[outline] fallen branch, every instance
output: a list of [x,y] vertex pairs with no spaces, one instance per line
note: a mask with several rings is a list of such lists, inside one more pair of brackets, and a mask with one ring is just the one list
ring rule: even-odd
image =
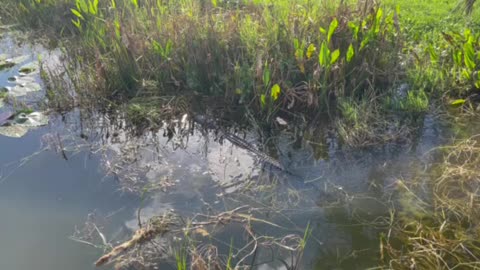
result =
[[103,265],[109,262],[112,258],[116,257],[122,253],[138,244],[141,244],[151,240],[157,236],[158,232],[153,228],[141,228],[136,231],[134,235],[130,240],[119,245],[114,248],[108,253],[103,256],[96,261],[95,264],[98,267]]
[[247,231],[254,238],[254,249],[247,257],[253,254],[256,250],[258,245],[250,226],[251,222],[263,223],[278,228],[284,228],[267,220],[255,218],[249,214],[238,213],[243,210],[247,210],[248,206],[242,206],[232,210],[224,212],[214,216],[197,214],[190,223],[188,228],[183,228],[174,222],[175,218],[171,216],[162,216],[151,219],[146,226],[137,230],[131,239],[115,247],[108,253],[104,255],[95,262],[96,267],[105,265],[137,245],[139,245],[152,240],[159,235],[163,235],[168,232],[171,233],[180,233],[200,231],[202,235],[207,234],[203,228],[206,226],[226,225],[230,223],[239,223],[246,224]]

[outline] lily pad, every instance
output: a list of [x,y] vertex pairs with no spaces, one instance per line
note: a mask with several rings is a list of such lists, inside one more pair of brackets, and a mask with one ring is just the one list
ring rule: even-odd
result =
[[33,61],[35,62],[31,62],[24,65],[19,68],[19,72],[22,74],[30,74],[35,72],[38,71],[39,67],[39,65],[37,61]]
[[11,67],[15,66],[15,64],[3,61],[0,61],[0,71],[6,69],[13,68]]
[[30,82],[25,84],[20,85],[16,85],[13,87],[7,87],[7,88],[9,91],[9,95],[16,97],[24,96],[31,92],[35,92],[41,90],[42,88],[39,83],[34,82]]
[[8,80],[9,82],[14,83],[20,85],[24,85],[29,83],[36,82],[36,81],[35,77],[26,75],[19,75],[21,76],[17,76],[9,77]]
[[15,117],[15,122],[17,122],[17,125],[22,125],[28,127],[36,127],[43,126],[48,124],[48,117],[44,114],[40,112],[33,112],[29,114],[23,113],[21,113]]
[[22,55],[24,56],[20,56],[12,58],[6,59],[5,62],[10,63],[16,64],[14,65],[20,64],[24,62],[29,59],[29,56],[27,55]]
[[[18,114],[12,121],[8,123],[9,125],[0,126],[0,134],[9,137],[18,138],[22,137],[31,129],[36,127],[43,126],[48,124],[48,117],[44,114],[40,112],[34,112],[29,114],[23,113]],[[5,121],[9,119],[8,117]]]
[[9,56],[5,54],[1,54],[0,57],[0,70],[8,69],[13,67],[16,65],[26,61],[27,59],[28,61],[29,56],[27,55],[11,58],[7,57]]
[[16,76],[8,79],[10,82],[15,84],[15,86],[11,87],[4,87],[8,90],[8,94],[15,97],[24,96],[31,92],[40,91],[42,88],[40,84],[36,82],[35,78],[31,76]]
[[29,129],[28,127],[17,125],[13,125],[11,126],[4,126],[0,127],[0,135],[13,138],[20,138],[27,134],[27,133]]

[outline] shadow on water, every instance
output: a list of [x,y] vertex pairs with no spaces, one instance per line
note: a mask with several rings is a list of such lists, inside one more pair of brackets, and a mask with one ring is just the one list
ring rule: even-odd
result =
[[[50,114],[50,125],[32,130],[21,138],[0,137],[2,173],[0,184],[0,263],[1,269],[90,269],[103,250],[87,244],[99,242],[102,234],[112,246],[126,239],[150,218],[174,213],[187,223],[202,214],[210,217],[248,205],[247,214],[261,220],[250,227],[245,225],[245,215],[239,224],[217,222],[211,232],[200,231],[199,253],[206,253],[210,245],[216,247],[216,252],[226,258],[232,250],[237,261],[244,257],[246,262],[258,269],[293,269],[301,255],[287,248],[300,243],[305,234],[308,241],[300,265],[305,269],[362,269],[378,265],[379,235],[384,225],[379,217],[388,215],[388,207],[382,200],[396,181],[422,170],[430,157],[424,154],[431,149],[448,141],[446,129],[433,115],[423,116],[418,134],[411,144],[391,144],[353,150],[341,147],[337,138],[328,131],[328,127],[301,128],[287,125],[273,132],[237,128],[232,119],[225,125],[213,118],[213,126],[194,124],[195,115],[187,115],[165,123],[163,127],[137,132],[118,111],[109,114],[91,110],[77,109],[62,115]],[[163,268],[174,268],[175,262],[167,259],[167,265],[157,262],[150,249],[141,247],[145,254],[128,254],[127,261],[144,264],[152,263]],[[102,230],[93,239],[79,234],[76,242],[68,239],[87,218]],[[172,255],[180,244],[179,237],[170,237],[149,245],[158,245],[161,250]],[[0,73],[0,84],[19,72],[17,66]],[[259,240],[258,250],[251,245],[252,230]],[[26,45],[24,52],[36,51]],[[7,47],[18,47],[7,40]],[[233,134],[240,139],[233,139],[227,134]],[[98,214],[98,223],[91,220]],[[270,134],[267,139],[258,134]],[[243,146],[234,140],[244,141]],[[308,227],[312,234],[305,233]]]

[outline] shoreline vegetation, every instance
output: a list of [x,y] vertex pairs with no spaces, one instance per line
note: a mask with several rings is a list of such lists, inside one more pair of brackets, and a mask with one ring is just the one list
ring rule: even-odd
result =
[[[183,115],[207,114],[219,119],[240,114],[239,122],[256,129],[274,132],[287,123],[314,125],[324,118],[343,146],[354,148],[411,140],[427,115],[448,114],[460,119],[477,118],[480,99],[480,9],[475,1],[361,0],[357,1],[265,0],[228,1],[224,0],[5,0],[0,7],[0,23],[26,31],[63,52],[64,70],[40,70],[47,89],[48,107],[63,114],[77,107],[119,113],[141,133],[146,130],[159,128],[164,121],[178,119]],[[478,135],[469,138],[432,151],[437,157],[424,172],[413,174],[411,179],[398,180],[390,193],[383,198],[388,214],[369,221],[379,230],[378,269],[480,269],[480,192]],[[311,232],[309,225],[298,235],[274,239],[255,234],[252,223],[277,228],[278,224],[252,215],[250,207],[240,207],[217,215],[199,215],[187,222],[174,215],[154,218],[138,230],[130,240],[116,247],[111,246],[97,264],[101,265],[117,257],[118,270],[128,264],[128,253],[156,237],[169,234],[183,236],[184,240],[174,251],[177,269],[235,269],[248,266],[257,253],[257,245],[270,245],[288,252],[293,259],[288,269],[299,269]],[[232,256],[232,250],[221,258],[215,246],[209,245],[199,250],[198,236],[209,237],[211,227],[238,222],[254,248],[243,257]]]
[[[339,124],[336,128],[340,137],[349,145],[355,145],[360,141],[383,142],[401,137],[385,133],[396,124],[406,126],[414,119],[429,111],[430,107],[447,105],[475,107],[480,87],[478,51],[480,47],[479,34],[475,29],[475,8],[472,16],[463,16],[462,11],[454,11],[459,4],[417,4],[406,1],[284,1],[213,1],[199,0],[165,1],[27,0],[6,2],[1,9],[3,23],[16,23],[21,28],[30,30],[64,48],[68,63],[66,68],[76,95],[94,93],[102,100],[117,104],[128,104],[128,111],[135,120],[158,124],[158,119],[177,117],[191,109],[198,100],[224,103],[223,107],[247,110],[257,117],[260,126],[271,126],[276,116],[291,118],[303,116],[310,120],[326,117]],[[59,110],[83,103],[64,99],[71,95],[60,95],[65,88],[55,74],[43,73],[48,83],[51,104]],[[373,133],[386,134],[383,138],[376,138]]]

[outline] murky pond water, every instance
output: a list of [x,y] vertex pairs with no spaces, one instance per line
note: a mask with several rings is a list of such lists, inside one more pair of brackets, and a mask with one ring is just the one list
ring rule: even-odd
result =
[[[49,125],[32,128],[21,138],[0,137],[0,268],[13,270],[36,269],[94,269],[93,263],[104,251],[71,238],[86,220],[98,218],[99,230],[112,245],[125,240],[138,228],[137,209],[141,207],[139,218],[144,221],[151,217],[173,212],[191,218],[200,213],[213,215],[247,205],[251,208],[248,212],[265,221],[253,226],[255,233],[269,239],[271,245],[259,250],[252,265],[259,269],[286,269],[285,265],[294,264],[297,255],[292,252],[279,253],[272,246],[287,246],[292,234],[303,236],[307,227],[312,230],[304,253],[304,269],[364,269],[377,263],[379,232],[372,220],[378,216],[387,215],[387,209],[380,200],[398,178],[407,178],[416,171],[423,170],[429,157],[425,153],[434,147],[446,142],[448,138],[441,123],[429,115],[423,118],[423,126],[412,144],[390,144],[386,146],[352,151],[338,149],[335,137],[316,138],[314,133],[294,137],[287,129],[274,139],[278,160],[289,172],[272,169],[263,165],[254,154],[226,140],[215,140],[218,136],[201,128],[191,128],[191,122],[180,122],[177,134],[184,132],[183,136],[166,137],[163,131],[148,132],[140,137],[133,136],[101,114],[74,111],[62,117],[51,113]],[[22,62],[0,72],[0,86],[11,84],[9,78],[19,75],[20,67],[27,62],[35,60],[39,52],[47,56],[46,50],[25,45],[19,46],[8,37],[1,44],[0,53],[12,56],[29,55]],[[243,225],[225,227],[219,226],[207,241],[217,246],[221,254],[228,254],[231,248],[245,246],[249,241]],[[38,110],[44,94],[41,90],[25,95],[25,103]],[[252,132],[245,132],[245,140],[255,142],[258,137]],[[12,112],[16,109],[10,105],[0,109],[0,113]],[[142,196],[142,191],[149,191],[148,198]],[[93,243],[98,244],[100,232]]]

